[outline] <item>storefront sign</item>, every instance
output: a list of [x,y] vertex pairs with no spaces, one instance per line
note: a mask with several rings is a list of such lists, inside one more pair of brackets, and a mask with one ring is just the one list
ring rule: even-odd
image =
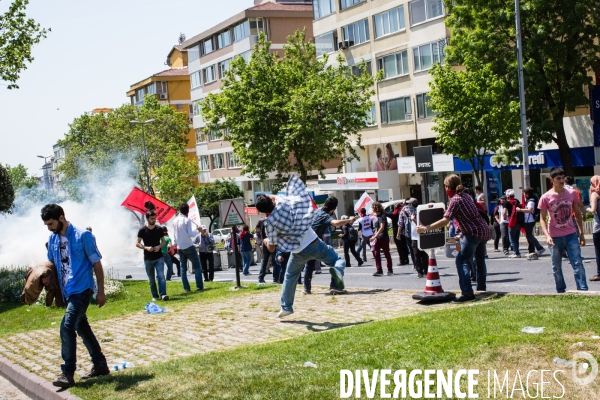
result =
[[[544,152],[540,152],[537,154],[528,156],[529,161],[529,165],[539,165],[543,168],[546,163],[545,157],[544,156]],[[492,167],[496,168],[500,168],[509,165],[503,162],[497,162],[492,156],[489,161],[489,163]],[[521,166],[521,162],[514,162],[509,164],[517,168]]]
[[259,214],[257,208],[255,207],[244,207],[246,216],[247,215],[257,215]]
[[600,124],[600,85],[595,85],[592,91],[592,95],[593,101],[592,100],[593,118],[595,124]]
[[[433,168],[433,172],[441,172],[454,171],[454,156],[449,154],[435,154],[432,156]],[[397,157],[398,171],[399,174],[416,173],[417,171],[417,167],[415,157]]]
[[422,146],[420,147],[416,147],[413,149],[415,157],[416,168],[416,172],[422,173],[425,172],[433,172],[434,170],[433,163],[433,159],[432,146]]
[[398,186],[398,174],[394,171],[383,171],[381,172],[372,172],[337,174],[326,175],[324,179],[318,180],[319,189],[323,191],[357,190],[358,191],[384,189],[392,188]]
[[352,178],[342,177],[338,177],[337,176],[336,181],[338,185],[358,184],[367,183],[377,183],[378,181],[378,177]]

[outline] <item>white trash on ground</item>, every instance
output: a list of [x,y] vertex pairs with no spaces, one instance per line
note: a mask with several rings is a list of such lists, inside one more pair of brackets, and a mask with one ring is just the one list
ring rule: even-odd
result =
[[600,336],[593,336],[590,338],[595,339],[600,339]]
[[571,361],[566,360],[557,357],[553,359],[553,362],[560,365],[564,365],[568,367],[572,367],[576,364]]
[[571,348],[576,347],[581,347],[585,344],[582,342],[576,342],[578,343],[573,343],[575,344],[571,345]]
[[531,334],[536,334],[543,333],[544,331],[544,327],[535,327],[527,326],[522,329],[521,332]]
[[308,361],[304,363],[304,367],[308,367],[317,368],[317,365],[311,362]]

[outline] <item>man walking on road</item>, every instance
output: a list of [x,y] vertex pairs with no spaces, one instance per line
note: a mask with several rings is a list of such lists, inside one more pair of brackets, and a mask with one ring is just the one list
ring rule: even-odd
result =
[[[144,263],[148,279],[150,289],[154,302],[158,299],[160,294],[160,298],[165,301],[169,299],[166,290],[166,282],[164,272],[164,257],[161,248],[165,245],[164,232],[163,228],[156,224],[156,215],[154,211],[150,210],[146,212],[147,224],[138,231],[136,247],[144,250]],[[158,281],[158,290],[157,292],[155,276]]]
[[[563,293],[567,290],[562,271],[562,255],[565,250],[574,271],[575,282],[578,290],[588,291],[586,276],[582,261],[580,243],[584,246],[585,242],[582,224],[582,218],[579,206],[579,198],[573,190],[565,188],[565,171],[561,168],[555,167],[550,171],[553,187],[541,197],[539,202],[540,216],[540,225],[545,236],[551,253],[552,267],[557,293]],[[571,215],[574,213],[579,232],[579,238]],[[549,224],[546,218],[550,217]]]
[[215,247],[215,243],[213,235],[207,231],[206,225],[200,225],[201,233],[195,237],[194,244],[197,246],[205,282],[213,281],[214,277],[214,256],[213,251]]
[[48,204],[41,209],[41,217],[44,223],[52,233],[49,238],[47,257],[49,261],[56,265],[60,289],[66,304],[66,311],[60,326],[61,348],[61,354],[64,362],[61,366],[62,374],[52,382],[55,387],[68,388],[74,385],[74,373],[76,369],[76,341],[77,335],[81,338],[92,359],[93,366],[90,372],[82,376],[81,380],[109,374],[110,372],[100,346],[87,320],[86,312],[94,292],[93,272],[96,276],[97,286],[96,304],[101,308],[106,302],[106,296],[104,290],[104,276],[100,253],[96,245],[94,238],[90,232],[75,227],[65,219],[64,210],[57,204]]
[[261,195],[257,196],[256,207],[259,212],[271,214],[266,221],[267,238],[262,240],[270,252],[274,252],[277,247],[284,252],[291,252],[284,280],[281,301],[281,310],[277,316],[282,318],[293,313],[293,305],[297,280],[306,261],[315,259],[322,261],[330,267],[330,272],[338,290],[344,290],[343,276],[345,263],[332,247],[324,244],[311,227],[313,216],[313,210],[310,197],[303,182],[296,175],[292,175],[287,185],[285,196]]
[[193,240],[200,232],[202,228],[193,229],[192,222],[187,216],[189,212],[189,205],[186,203],[182,203],[179,208],[180,215],[174,220],[173,227],[173,242],[178,248],[178,253],[180,257],[180,261],[183,272],[181,277],[184,290],[189,293],[190,287],[187,277],[187,261],[190,260],[194,269],[196,285],[196,290],[200,291],[204,290],[202,269],[199,256],[194,245]]

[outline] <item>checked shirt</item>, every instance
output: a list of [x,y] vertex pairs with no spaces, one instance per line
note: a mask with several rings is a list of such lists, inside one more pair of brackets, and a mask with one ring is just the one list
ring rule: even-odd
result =
[[488,241],[491,237],[491,232],[489,227],[485,220],[481,217],[473,199],[467,194],[459,193],[461,194],[456,194],[451,198],[447,209],[444,215],[444,217],[457,220],[461,231],[464,235],[473,236],[481,240]]
[[300,245],[301,239],[308,229],[310,229],[313,216],[313,209],[311,199],[303,183],[296,175],[292,175],[288,182],[285,196],[280,195],[276,197],[276,205],[274,210],[265,221],[266,232],[271,245],[277,245],[282,252],[291,252],[297,249]]

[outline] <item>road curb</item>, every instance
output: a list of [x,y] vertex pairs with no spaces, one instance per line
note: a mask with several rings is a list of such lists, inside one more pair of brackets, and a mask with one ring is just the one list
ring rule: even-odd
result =
[[61,390],[54,386],[49,382],[35,374],[28,371],[24,368],[11,362],[6,358],[0,355],[0,374],[18,389],[33,400],[83,400],[73,395],[67,390]]

